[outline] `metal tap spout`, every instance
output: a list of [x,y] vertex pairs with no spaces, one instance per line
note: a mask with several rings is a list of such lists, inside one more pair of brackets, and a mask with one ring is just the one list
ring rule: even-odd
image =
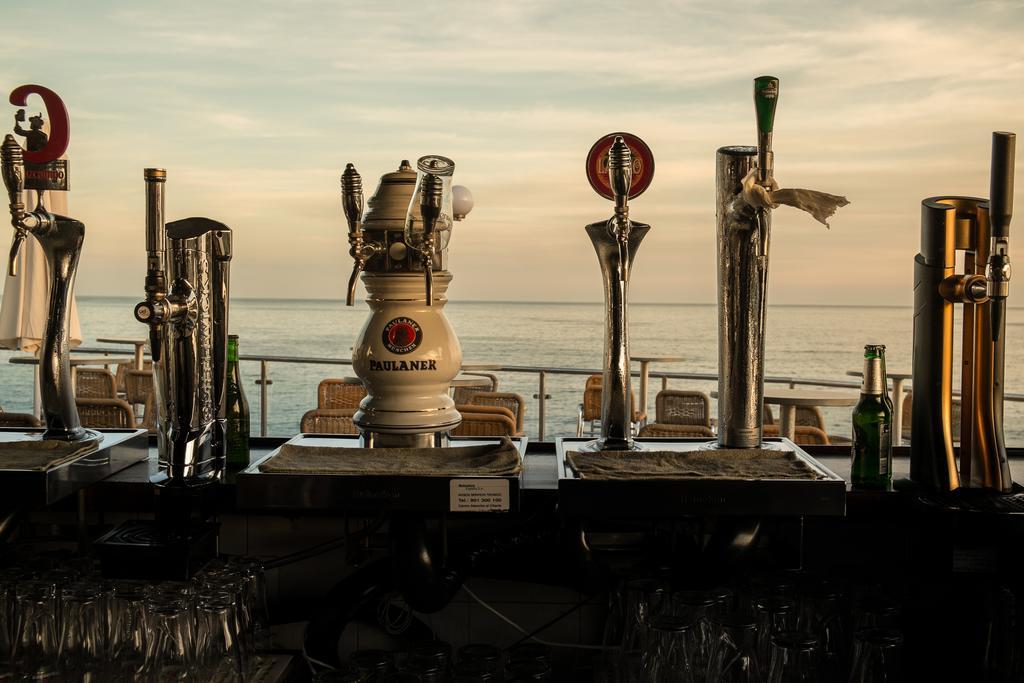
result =
[[992,139],[992,151],[989,208],[989,219],[991,227],[991,247],[986,276],[988,282],[987,293],[991,300],[991,334],[993,341],[999,341],[1004,324],[1005,303],[1008,293],[1011,270],[1008,248],[1009,226],[1012,218],[1015,151],[1015,133],[994,131]]
[[421,192],[419,200],[423,224],[423,246],[421,252],[425,281],[426,306],[431,306],[433,297],[433,262],[436,238],[435,227],[441,213],[443,198],[443,183],[441,177],[427,172],[423,178]]
[[9,254],[8,274],[13,277],[18,274],[17,259],[22,245],[28,233],[48,228],[53,222],[53,217],[40,203],[36,211],[26,212],[22,197],[25,185],[24,180],[24,165],[23,150],[11,134],[7,134],[0,150],[0,158],[4,183],[8,193],[11,222],[15,232]]
[[363,193],[361,176],[356,170],[353,164],[349,163],[341,176],[340,182],[341,186],[343,210],[348,224],[348,232],[350,247],[350,254],[354,262],[353,268],[348,283],[346,299],[346,306],[354,306],[356,285],[359,273],[364,269],[367,257],[364,251],[363,235],[361,219],[363,208]]

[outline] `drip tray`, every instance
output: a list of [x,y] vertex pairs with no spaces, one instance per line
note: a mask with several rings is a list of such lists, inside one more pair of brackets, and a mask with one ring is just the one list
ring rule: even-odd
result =
[[[262,472],[260,466],[280,453],[278,449],[256,461],[236,476],[237,505],[241,509],[258,510],[382,511],[406,511],[440,513],[458,512],[473,513],[515,512],[519,507],[520,474],[508,476],[413,476],[398,474],[367,475],[288,472]],[[317,448],[343,448],[362,449],[359,437],[352,435],[325,435],[299,434],[285,444]],[[450,447],[463,447],[499,444],[500,438],[472,437],[452,437]],[[527,438],[512,438],[521,461],[526,451]]]
[[[664,474],[650,478],[581,478],[570,464],[567,453],[578,450],[594,439],[580,438],[563,438],[556,441],[560,511],[573,515],[611,518],[634,517],[663,517],[694,514],[787,516],[792,515],[819,515],[840,516],[845,514],[846,482],[788,439],[765,439],[764,448],[772,451],[790,453],[797,464],[815,478],[760,478],[736,476],[702,477],[691,473],[685,478],[673,478]],[[713,451],[715,443],[704,439],[671,440],[665,439],[636,439],[641,451],[683,453],[719,452],[727,458],[729,450]]]
[[99,435],[99,442],[96,448],[59,464],[47,468],[31,469],[26,466],[4,467],[4,447],[13,448],[19,444],[40,442],[44,429],[0,428],[0,496],[4,501],[27,505],[49,505],[86,487],[148,458],[148,434],[146,430],[132,429],[111,429],[89,430]]

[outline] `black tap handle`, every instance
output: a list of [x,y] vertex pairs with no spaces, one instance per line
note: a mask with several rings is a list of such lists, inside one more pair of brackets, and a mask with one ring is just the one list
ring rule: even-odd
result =
[[991,181],[989,204],[991,234],[992,238],[1007,238],[1013,210],[1013,195],[1015,152],[1015,134],[1008,132],[994,132],[992,139]]

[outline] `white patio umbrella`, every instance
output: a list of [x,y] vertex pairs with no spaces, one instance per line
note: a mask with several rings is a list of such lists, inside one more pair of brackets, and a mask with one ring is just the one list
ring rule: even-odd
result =
[[[28,236],[23,242],[18,258],[17,276],[6,275],[0,309],[0,348],[22,351],[37,354],[41,346],[48,315],[49,283],[48,267],[42,249],[34,237]],[[68,215],[68,192],[44,192],[43,205],[55,214]],[[82,338],[76,303],[72,290],[70,313],[69,341],[72,348],[81,344]],[[30,211],[36,207],[37,191],[25,191],[26,206]],[[36,377],[33,406],[35,414],[39,415],[38,370],[36,365]],[[3,249],[3,272],[7,272],[7,250]],[[0,232],[7,235],[6,246],[14,231],[9,230]]]

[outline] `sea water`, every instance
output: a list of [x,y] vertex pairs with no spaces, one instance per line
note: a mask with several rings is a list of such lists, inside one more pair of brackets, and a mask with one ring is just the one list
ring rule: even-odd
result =
[[[461,341],[464,363],[600,370],[603,351],[603,305],[592,303],[451,302],[445,309]],[[861,369],[864,344],[885,343],[889,371],[909,371],[912,359],[912,310],[906,307],[808,306],[769,306],[767,317],[766,375],[858,383],[848,372]],[[351,347],[368,314],[363,303],[347,308],[340,301],[234,299],[230,311],[231,332],[239,335],[241,355],[351,359]],[[681,362],[651,364],[651,372],[717,373],[717,311],[715,305],[666,305],[632,304],[629,309],[631,356],[682,356]],[[267,433],[282,436],[296,433],[302,413],[316,407],[316,386],[322,378],[352,375],[350,366],[272,362],[268,363]],[[120,348],[130,357],[132,347],[96,343],[96,337],[145,338],[148,328],[133,319],[134,298],[78,297],[84,346]],[[585,375],[547,374],[545,439],[575,434],[577,409],[582,398]],[[0,351],[0,406],[9,411],[31,411],[33,368],[7,362],[16,352]],[[1008,309],[1005,392],[1024,394],[1024,308]],[[526,429],[531,438],[538,437],[538,371],[499,372],[500,390],[520,393],[526,401]],[[253,434],[260,433],[260,362],[243,360],[241,369],[252,413]],[[1006,402],[1005,420],[1008,445],[1024,446],[1024,402]],[[849,436],[851,407],[823,407],[822,411],[830,434]],[[668,388],[710,391],[717,389],[717,381],[670,379]],[[663,382],[652,377],[648,393],[648,411],[653,421],[656,394]],[[857,393],[855,387],[833,390]]]

